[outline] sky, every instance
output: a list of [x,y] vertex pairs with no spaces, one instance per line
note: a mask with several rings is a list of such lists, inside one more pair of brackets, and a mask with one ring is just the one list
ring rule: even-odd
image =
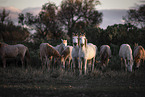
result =
[[[0,7],[14,7],[19,9],[22,10],[26,8],[35,7],[40,7],[44,4],[48,2],[48,1],[53,2],[57,5],[61,5],[60,4],[62,0],[0,0]],[[101,4],[101,5],[96,8],[100,9],[128,9],[133,7],[141,1],[142,0],[100,0]]]
[[[101,4],[96,7],[97,9],[98,10],[103,13],[103,17],[102,17],[103,19],[102,24],[101,22],[100,27],[106,29],[108,25],[121,24],[119,23],[123,24],[124,23],[122,19],[122,17],[126,15],[127,14],[127,10],[131,9],[132,8],[136,8],[136,6],[142,4],[141,1],[144,1],[145,4],[145,0],[99,0]],[[46,4],[44,3],[52,2],[56,4],[58,6],[59,6],[62,0],[0,0],[0,8],[4,8],[2,7],[9,8],[12,12],[12,10],[16,12],[14,13],[10,12],[12,13],[10,14],[13,21],[17,24],[18,18],[18,13],[22,12],[23,13],[29,12],[35,14],[35,15],[39,13],[41,9],[42,5]]]

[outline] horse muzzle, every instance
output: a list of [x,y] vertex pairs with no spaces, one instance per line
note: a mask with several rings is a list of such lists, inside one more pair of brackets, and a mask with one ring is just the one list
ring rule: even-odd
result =
[[77,43],[73,43],[75,47],[76,45],[77,47]]
[[83,45],[85,44],[81,44],[81,47],[85,46]]

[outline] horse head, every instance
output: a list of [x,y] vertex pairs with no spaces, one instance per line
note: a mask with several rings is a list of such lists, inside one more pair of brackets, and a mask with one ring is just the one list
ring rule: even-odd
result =
[[85,48],[87,44],[87,38],[86,40],[85,34],[81,34],[79,38],[80,40],[80,45],[82,48],[85,44]]
[[133,60],[126,60],[128,61],[127,66],[128,71],[131,72],[132,72],[132,68],[134,63]]
[[62,43],[64,47],[64,49],[67,45],[67,40],[65,40],[61,39]]
[[72,35],[73,41],[73,46],[78,46],[79,44],[78,38],[78,34],[77,33],[73,33],[73,37]]

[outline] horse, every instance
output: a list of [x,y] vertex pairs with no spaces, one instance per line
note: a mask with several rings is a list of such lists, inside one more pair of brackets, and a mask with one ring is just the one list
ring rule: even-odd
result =
[[136,68],[139,68],[141,60],[143,60],[144,63],[145,57],[145,51],[143,47],[142,46],[138,46],[138,44],[135,44],[134,49],[134,55],[133,53],[134,57],[134,60],[136,64]]
[[79,63],[78,58],[79,60],[79,43],[78,38],[79,40],[78,34],[73,33],[72,39],[73,41],[73,47],[71,55],[72,57],[72,65],[74,65],[70,67],[73,69],[74,68],[77,68]]
[[121,59],[121,68],[123,65],[123,61],[124,59],[125,68],[126,72],[128,70],[130,72],[132,72],[133,61],[132,50],[129,44],[123,44],[120,46],[119,55]]
[[52,61],[52,57],[56,58],[60,58],[61,56],[57,50],[51,45],[48,43],[41,43],[40,46],[40,53],[39,53],[40,55],[40,59],[42,63],[41,64],[43,69],[45,67],[43,65],[47,64],[48,70],[50,66],[50,63],[48,62]]
[[108,65],[109,61],[109,60],[111,57],[111,50],[109,45],[102,45],[100,48],[100,56],[101,62],[101,66],[106,67]]
[[6,59],[9,58],[17,58],[15,57],[19,56],[21,60],[22,66],[23,68],[24,62],[24,57],[26,56],[27,65],[30,59],[30,55],[29,52],[28,47],[24,46],[23,44],[9,45],[5,43],[1,43],[0,41],[0,55],[2,60],[3,66],[3,68],[6,68]]
[[82,71],[83,66],[85,70],[85,75],[87,71],[87,60],[92,60],[92,66],[91,64],[92,68],[92,72],[94,69],[94,64],[97,51],[97,46],[91,43],[87,43],[87,39],[86,39],[85,35],[81,35],[80,37],[80,41],[79,54],[79,66]]
[[62,56],[61,61],[62,65],[63,63],[63,67],[64,69],[66,65],[66,61],[68,58],[68,62],[70,66],[71,68],[72,66],[72,61],[71,63],[72,59],[72,54],[71,56],[72,52],[73,46],[68,46],[62,51],[61,56]]
[[65,40],[61,39],[62,43],[54,47],[57,51],[61,54],[63,50],[64,50],[67,45],[67,40]]
[[[67,40],[65,40],[61,39],[62,43],[56,46],[53,47],[59,52],[59,53],[60,55],[65,48],[66,48],[67,44]],[[55,58],[54,57],[54,61],[57,62],[59,61]],[[61,60],[59,60],[60,63]],[[56,61],[56,60],[57,60],[57,61]]]

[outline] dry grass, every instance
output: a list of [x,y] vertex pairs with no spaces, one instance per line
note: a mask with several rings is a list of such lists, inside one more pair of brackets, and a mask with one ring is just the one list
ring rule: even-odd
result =
[[42,70],[37,68],[33,68],[23,69],[19,67],[9,67],[5,69],[1,68],[0,69],[0,92],[1,92],[0,96],[38,96],[36,97],[42,96],[40,97],[47,96],[60,96],[58,97],[65,96],[76,96],[80,97],[85,96],[83,97],[94,96],[138,96],[143,97],[145,88],[145,80],[144,71],[138,71],[130,73],[123,70],[112,70],[108,67],[107,71],[102,71],[98,69],[97,69],[93,72],[86,75],[78,75],[73,72],[59,69],[55,69],[52,71]]

